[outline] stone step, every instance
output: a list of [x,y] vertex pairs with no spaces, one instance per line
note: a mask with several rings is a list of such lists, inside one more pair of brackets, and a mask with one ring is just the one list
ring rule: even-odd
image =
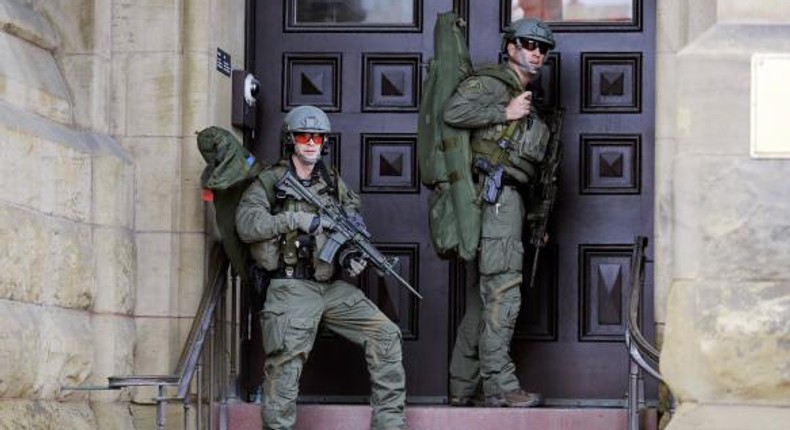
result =
[[[614,408],[562,408],[544,407],[523,409],[513,408],[464,408],[444,406],[407,406],[407,420],[412,430],[628,430],[627,410]],[[297,422],[294,430],[368,430],[371,408],[363,405],[328,405],[304,404],[297,407]],[[227,413],[229,430],[261,430],[260,405],[254,404],[242,403],[228,406]],[[656,430],[655,410],[647,410],[643,415],[643,430]]]

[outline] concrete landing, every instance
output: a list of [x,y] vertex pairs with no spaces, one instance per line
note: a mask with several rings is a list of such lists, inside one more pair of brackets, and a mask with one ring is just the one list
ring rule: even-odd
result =
[[[627,430],[627,410],[621,409],[586,408],[579,409],[546,407],[525,409],[491,408],[460,408],[445,406],[407,406],[407,421],[413,430]],[[298,415],[295,430],[368,430],[371,407],[361,405],[320,405],[306,404],[298,406]],[[247,403],[228,406],[228,428],[234,430],[261,430],[260,405]],[[656,426],[655,410],[645,413],[645,430],[655,430]]]

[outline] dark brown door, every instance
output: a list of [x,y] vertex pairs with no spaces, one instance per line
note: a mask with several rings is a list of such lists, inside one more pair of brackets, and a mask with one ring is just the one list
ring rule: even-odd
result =
[[[551,245],[542,252],[537,285],[532,290],[524,286],[524,303],[512,349],[523,385],[561,403],[573,399],[623,399],[628,369],[623,337],[628,293],[630,246],[635,235],[653,235],[654,0],[513,0],[477,2],[466,0],[285,0],[281,2],[253,2],[254,72],[262,84],[254,151],[270,163],[280,155],[279,130],[284,113],[301,104],[314,104],[328,111],[333,127],[330,161],[363,199],[363,214],[377,246],[401,260],[400,273],[426,297],[421,302],[390,280],[368,272],[358,284],[402,329],[409,401],[413,403],[440,403],[446,400],[449,353],[466,294],[474,294],[468,266],[436,257],[427,236],[427,203],[430,191],[420,186],[415,156],[417,113],[425,64],[431,57],[435,14],[454,8],[468,21],[470,51],[476,64],[497,62],[502,26],[525,11],[553,23],[559,47],[552,54],[540,85],[544,104],[562,106],[567,112],[562,135],[565,155],[560,181],[561,191],[551,231]],[[370,391],[362,351],[326,332],[320,338],[303,373],[301,394],[304,401],[363,401]],[[644,326],[653,324],[649,311]],[[649,281],[646,297],[653,297]]]

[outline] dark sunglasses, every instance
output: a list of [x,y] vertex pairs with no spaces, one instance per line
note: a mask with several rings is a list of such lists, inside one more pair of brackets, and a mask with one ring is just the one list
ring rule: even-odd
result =
[[550,50],[550,46],[546,43],[534,40],[528,39],[520,39],[521,45],[525,50],[532,51],[539,48],[540,53],[544,55]]
[[293,138],[296,144],[308,144],[311,139],[317,146],[323,144],[325,138],[325,134],[301,132],[293,133]]

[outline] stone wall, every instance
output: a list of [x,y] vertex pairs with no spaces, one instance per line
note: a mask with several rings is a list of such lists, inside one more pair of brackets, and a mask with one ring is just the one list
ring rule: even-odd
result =
[[97,1],[89,0],[0,0],[0,160],[0,300],[0,429],[44,429],[57,422],[60,429],[133,429],[137,417],[151,415],[137,405],[151,405],[153,390],[75,391],[67,387],[106,385],[108,375],[165,374],[173,371],[203,289],[206,241],[204,207],[200,198],[199,177],[204,164],[195,145],[195,132],[211,124],[230,128],[230,78],[215,71],[214,59],[217,46],[232,54],[234,68],[243,68],[244,1],[190,0]]
[[672,430],[699,429],[784,429],[790,421],[790,262],[790,188],[790,160],[751,159],[750,154],[751,55],[757,52],[790,53],[790,3],[778,1],[748,2],[729,0],[688,1],[659,1],[657,97],[656,285],[659,322],[666,322],[661,369],[682,406],[668,427]]
[[[203,163],[194,145],[194,132],[208,125],[229,126],[230,79],[214,70],[216,47],[231,53],[234,69],[243,67],[244,1],[194,0],[0,0],[0,217],[0,403],[0,429],[46,429],[54,422],[68,429],[124,429],[150,427],[150,391],[77,392],[61,387],[104,383],[107,376],[134,373],[169,373],[175,364],[202,290],[206,236],[198,180]],[[749,157],[750,61],[752,52],[790,52],[790,3],[783,0],[748,2],[736,0],[659,0],[658,4],[655,281],[659,333],[665,333],[661,368],[682,405],[670,429],[779,429],[790,420],[790,224],[789,160],[756,160]]]

